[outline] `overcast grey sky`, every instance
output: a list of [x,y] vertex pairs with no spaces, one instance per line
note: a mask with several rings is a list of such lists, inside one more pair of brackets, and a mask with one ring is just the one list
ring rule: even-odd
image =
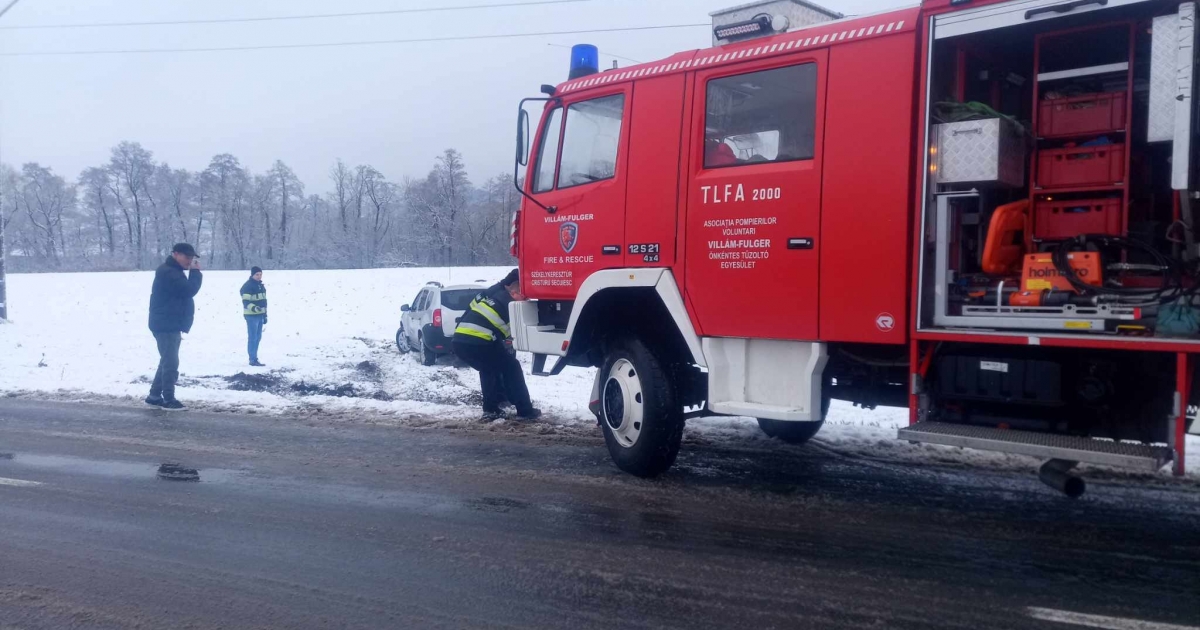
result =
[[[214,154],[229,152],[258,173],[278,158],[288,162],[313,193],[326,191],[329,166],[339,157],[351,164],[371,164],[393,180],[425,174],[443,148],[460,149],[475,183],[511,168],[514,122],[518,99],[537,95],[538,85],[566,80],[569,50],[551,45],[596,44],[602,51],[647,62],[681,51],[709,46],[711,34],[705,27],[674,30],[471,41],[230,52],[0,57],[0,159],[9,164],[38,161],[73,181],[84,168],[106,162],[110,148],[122,140],[138,141],[170,165],[200,171]],[[742,3],[738,0],[589,0],[552,6],[477,9],[457,12],[224,24],[35,30],[0,30],[0,53],[269,45],[593,29],[708,22],[708,12]],[[0,26],[47,24],[236,18],[491,4],[514,0],[23,0],[0,21]],[[829,7],[852,15],[916,3],[906,0],[828,0]],[[611,66],[612,56],[602,55],[602,66]]]

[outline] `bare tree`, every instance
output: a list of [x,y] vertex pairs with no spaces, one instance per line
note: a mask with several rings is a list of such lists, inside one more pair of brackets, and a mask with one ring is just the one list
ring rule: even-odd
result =
[[370,204],[371,214],[371,230],[367,240],[368,254],[367,266],[373,267],[378,263],[382,246],[391,228],[393,207],[399,195],[395,185],[387,181],[385,177],[373,167],[360,167],[359,174],[363,195]]
[[38,242],[39,253],[51,262],[57,269],[61,264],[61,257],[66,255],[65,237],[62,230],[63,216],[69,206],[73,207],[76,193],[73,187],[68,186],[63,178],[54,174],[50,168],[41,166],[35,162],[23,165],[21,193],[18,199],[22,205],[31,225],[39,235]]
[[100,253],[112,256],[116,251],[114,220],[115,203],[110,188],[111,173],[102,167],[91,167],[84,170],[79,179],[79,188],[82,194],[82,201],[84,208],[91,212],[103,232],[103,236],[100,242]]
[[330,193],[331,199],[337,209],[343,234],[349,232],[348,212],[353,202],[354,177],[352,172],[339,157],[329,174],[335,189]]
[[190,228],[192,216],[195,212],[192,195],[195,186],[192,174],[184,169],[173,169],[167,164],[161,164],[156,171],[156,179],[157,185],[165,197],[165,202],[169,208],[172,224],[180,241],[187,242],[198,241],[199,232],[193,233]]
[[483,261],[498,261],[508,257],[509,244],[508,240],[512,217],[519,204],[516,191],[512,185],[511,176],[502,174],[488,180],[480,191],[480,200],[470,207],[463,223],[464,243],[469,249],[469,264],[476,265]]
[[281,160],[276,160],[269,174],[276,186],[279,209],[279,226],[276,241],[281,248],[280,259],[285,259],[291,233],[289,223],[292,210],[303,201],[304,185],[291,169]]
[[134,259],[137,269],[145,268],[145,231],[146,207],[148,194],[147,183],[154,171],[154,166],[151,153],[135,142],[122,142],[112,150],[108,168],[113,175],[115,185],[111,187],[125,215],[131,243],[134,249]]
[[[229,154],[221,154],[213,157],[204,174],[203,184],[207,190],[206,199],[211,206],[213,215],[212,234],[213,239],[211,256],[215,264],[218,260],[217,255],[218,251],[217,244],[223,238],[227,241],[228,249],[220,251],[228,252],[232,249],[232,255],[236,255],[243,267],[245,263],[247,230],[243,214],[248,176],[235,156]],[[227,264],[231,262],[231,254],[227,252],[223,261]]]
[[466,204],[468,191],[471,185],[467,177],[466,170],[461,154],[456,149],[448,149],[439,157],[433,173],[437,181],[437,189],[446,219],[445,230],[442,239],[444,246],[444,264],[449,265],[453,264],[453,249],[458,230],[458,220]]

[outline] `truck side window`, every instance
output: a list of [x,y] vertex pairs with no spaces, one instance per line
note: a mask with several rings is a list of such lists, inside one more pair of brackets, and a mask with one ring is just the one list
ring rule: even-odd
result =
[[817,70],[816,63],[798,65],[715,79],[707,82],[704,168],[715,168],[753,164],[813,159],[815,143]]
[[558,184],[558,189],[567,188],[615,177],[625,98],[620,94],[571,104],[568,108]]
[[555,172],[557,164],[557,154],[561,132],[562,108],[557,106],[552,112],[544,128],[540,146],[538,160],[533,189],[535,193],[547,192],[553,189]]

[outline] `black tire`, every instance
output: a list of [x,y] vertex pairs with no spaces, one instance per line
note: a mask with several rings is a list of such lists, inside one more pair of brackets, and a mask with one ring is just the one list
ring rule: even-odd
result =
[[779,421],[759,418],[758,422],[762,431],[769,437],[776,438],[788,444],[803,444],[816,435],[824,424],[824,420],[812,422]]
[[436,364],[438,356],[435,352],[426,347],[424,342],[423,337],[419,337],[420,351],[422,354],[422,364],[425,366],[432,366]]
[[819,432],[827,417],[831,402],[832,377],[826,376],[823,381],[822,388],[822,400],[821,417],[820,421],[803,422],[770,420],[761,418],[757,419],[761,430],[769,437],[776,438],[788,444],[801,445],[807,442]]
[[660,475],[672,466],[680,449],[684,424],[682,410],[678,403],[675,385],[661,361],[637,338],[624,338],[608,347],[601,373],[605,376],[601,387],[600,422],[610,456],[619,469],[639,477],[650,478]]
[[411,351],[407,338],[402,327],[397,331],[396,338],[396,343],[398,351],[401,355],[405,355]]

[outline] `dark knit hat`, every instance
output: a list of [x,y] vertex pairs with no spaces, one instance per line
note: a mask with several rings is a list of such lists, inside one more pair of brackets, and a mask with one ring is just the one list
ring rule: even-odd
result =
[[500,283],[504,286],[508,286],[519,281],[520,277],[519,270],[514,268]]
[[256,274],[260,273],[264,270],[257,266],[253,266],[250,271],[250,275],[253,276]]

